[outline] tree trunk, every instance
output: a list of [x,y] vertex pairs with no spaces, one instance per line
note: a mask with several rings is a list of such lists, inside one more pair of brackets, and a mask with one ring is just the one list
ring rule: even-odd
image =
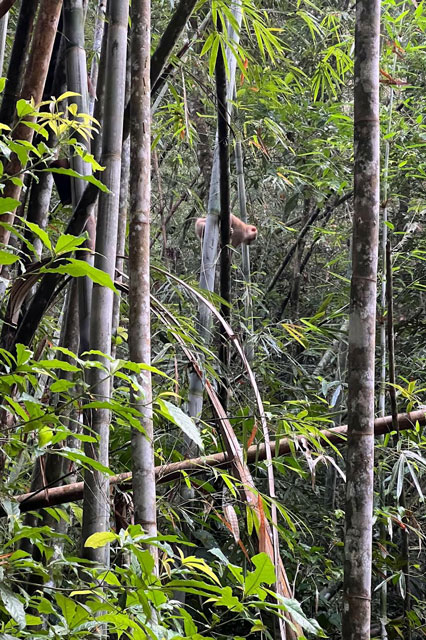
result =
[[12,126],[15,112],[15,106],[17,101],[21,94],[21,88],[25,65],[26,58],[31,39],[36,11],[39,3],[38,0],[26,0],[21,3],[21,6],[7,72],[6,81],[0,112],[0,122],[7,125]]
[[[220,181],[220,243],[221,247],[220,256],[220,295],[224,301],[221,305],[221,315],[228,323],[230,320],[231,286],[231,251],[229,246],[231,233],[230,202],[229,151],[229,139],[228,130],[229,124],[226,73],[225,62],[221,47],[219,47],[217,56],[215,73],[218,117],[217,130]],[[220,331],[220,339],[219,358],[222,368],[220,396],[222,406],[227,412],[228,402],[229,344],[226,333],[221,324]]]
[[89,114],[93,116],[96,97],[96,89],[98,80],[99,66],[99,62],[101,54],[103,37],[105,26],[105,22],[107,6],[107,0],[99,0],[98,8],[97,10],[94,34],[93,49],[92,47],[93,56],[90,73],[90,85],[91,89],[89,92]]
[[348,376],[348,424],[344,595],[342,640],[370,640],[373,484],[374,448],[374,392],[376,309],[379,197],[379,74],[380,0],[358,0],[356,10],[355,51],[354,134],[355,149],[351,303],[349,327]]
[[[242,258],[242,270],[244,281],[244,292],[243,296],[245,315],[245,323],[247,328],[247,332],[245,336],[245,349],[246,357],[250,363],[254,358],[253,337],[253,311],[252,306],[251,285],[250,249],[248,244],[241,244]],[[235,145],[235,159],[240,219],[241,218],[246,224],[248,221],[245,183],[244,170],[244,164],[242,142],[238,139]]]
[[[62,0],[42,0],[40,6],[25,77],[21,94],[24,99],[33,99],[36,105],[42,100],[44,87],[48,71],[62,5]],[[13,131],[12,136],[14,140],[20,140],[32,142],[34,131],[23,123],[19,123]],[[9,175],[19,174],[24,168],[21,164],[19,158],[13,154],[4,171]],[[6,185],[3,196],[19,199],[21,192],[21,186],[10,181]],[[10,237],[10,231],[0,226],[0,242],[7,245]],[[1,221],[13,224],[15,216],[14,210],[1,216]]]
[[[208,291],[214,291],[219,232],[220,196],[219,179],[219,151],[216,139],[209,195],[208,209],[202,248],[200,280],[199,287]],[[190,386],[188,404],[188,411],[190,416],[197,418],[201,415],[203,403],[203,383],[196,373],[192,373],[190,379]],[[197,324],[201,339],[208,343],[211,323],[211,313],[208,307],[200,302],[198,312],[198,320]],[[227,93],[227,102],[231,101],[233,96],[235,82],[236,60],[233,52],[227,51],[227,61],[229,72],[229,79]],[[237,3],[233,8],[234,17],[239,29],[242,20],[241,4]],[[228,36],[237,46],[239,39],[239,34],[230,26],[228,30]],[[187,455],[191,456],[196,455],[196,449],[191,441],[188,445]]]
[[[130,190],[131,197],[129,239],[129,354],[132,361],[149,365],[151,360],[150,309],[150,217],[151,195],[151,124],[150,101],[150,31],[151,25],[150,4],[148,0],[132,0],[131,76],[131,100],[130,104],[131,150]],[[144,433],[137,430],[132,430],[132,453],[135,523],[139,523],[150,536],[155,536],[157,531],[156,520],[156,494],[155,483],[151,375],[147,370],[140,378],[141,391],[139,397],[134,398],[135,404],[141,414],[141,423]],[[157,554],[152,550],[155,559]]]
[[[104,182],[111,192],[101,194],[99,200],[95,266],[108,274],[113,280],[115,271],[121,166],[122,137],[125,91],[128,12],[128,3],[121,0],[110,0],[110,20],[108,32],[107,63],[108,72],[106,78],[103,129],[103,143],[102,164],[106,167],[103,176]],[[110,510],[109,499],[109,478],[98,471],[86,471],[83,516],[83,541],[95,532],[108,530]],[[108,356],[111,352],[112,319],[114,292],[110,289],[96,284],[93,289],[93,302],[91,318],[90,347]],[[97,409],[92,412],[90,429],[99,437],[97,445],[87,444],[85,453],[107,466],[109,459],[109,442],[110,412],[106,409]],[[92,369],[91,379],[92,391],[100,401],[108,401],[110,397],[111,383],[108,373],[110,365],[107,357],[98,356],[105,369]],[[105,547],[100,549],[85,549],[85,557],[97,562],[107,564],[109,556],[109,548]]]
[[[66,63],[67,89],[80,95],[70,97],[69,102],[76,104],[78,113],[88,113],[89,109],[88,94],[88,84],[84,33],[85,15],[83,0],[64,0],[64,28],[66,47]],[[90,342],[90,321],[92,290],[92,283],[89,278],[82,278],[78,280],[79,298],[80,351],[81,352],[88,350]],[[86,183],[79,179],[71,179],[72,204],[74,210],[82,196]],[[85,162],[80,155],[74,155],[71,159],[72,169],[83,175],[88,175],[91,171],[90,165]],[[76,137],[82,147],[90,151],[90,143],[82,137],[77,135]],[[88,254],[83,257],[87,260],[91,260]],[[93,217],[92,226],[96,226]]]
[[[130,137],[123,141],[121,170],[120,193],[119,212],[117,242],[116,275],[116,282],[121,283],[123,279],[120,274],[123,272],[126,241],[127,221],[128,217],[129,199],[130,163]],[[115,294],[114,301],[112,332],[113,339],[118,337],[117,332],[120,321],[120,310],[121,294],[119,292]],[[126,104],[130,97],[131,76],[130,51],[128,46],[126,73]],[[116,358],[116,341],[114,340],[112,347],[112,356]]]
[[[396,391],[395,356],[394,321],[393,300],[393,283],[391,247],[389,239],[386,246],[386,287],[387,309],[387,335],[389,362],[389,390],[393,429],[395,430],[394,441],[395,448],[397,448],[400,438],[398,419],[398,408]],[[404,578],[404,610],[405,632],[406,640],[410,640],[412,635],[409,614],[411,603],[410,568],[409,547],[409,536],[410,528],[406,513],[406,495],[404,483],[402,482],[400,493],[397,497],[398,506],[403,510],[404,515],[402,520],[404,524],[401,528],[400,532],[401,542],[400,546],[401,552],[401,566]]]
[[5,52],[6,39],[7,35],[8,23],[9,13],[6,13],[0,20],[0,76],[3,76],[3,72]]

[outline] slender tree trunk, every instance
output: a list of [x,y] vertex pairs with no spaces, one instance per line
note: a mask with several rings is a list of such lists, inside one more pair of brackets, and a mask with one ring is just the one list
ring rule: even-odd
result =
[[[225,302],[221,304],[221,314],[228,323],[230,321],[231,285],[231,251],[229,246],[231,233],[230,200],[229,153],[229,126],[226,73],[225,62],[221,47],[219,47],[215,69],[218,117],[217,132],[219,161],[220,185],[220,243],[221,247],[220,258],[220,294]],[[223,368],[222,373],[220,396],[222,406],[227,412],[228,402],[229,342],[225,331],[221,324],[220,331],[220,338],[219,359]]]
[[[40,6],[25,77],[21,96],[26,99],[33,98],[36,105],[41,101],[48,71],[62,5],[62,0],[42,0]],[[15,128],[12,135],[13,139],[32,142],[34,131],[23,123],[19,123]],[[5,170],[8,175],[19,174],[24,168],[21,164],[19,158],[14,153]],[[6,185],[3,196],[19,199],[21,192],[21,186],[10,181]],[[6,228],[0,226],[0,242],[7,245],[9,241],[10,233]],[[15,216],[14,210],[1,216],[1,221],[13,224]]]
[[[254,350],[252,341],[254,328],[253,321],[253,311],[251,291],[251,279],[250,250],[247,244],[241,244],[242,258],[242,270],[245,286],[243,295],[245,315],[245,321],[247,329],[247,334],[245,337],[245,349],[246,357],[250,363],[254,357]],[[243,152],[241,140],[237,140],[235,146],[235,158],[238,195],[240,217],[246,224],[248,221],[245,183],[244,170]]]
[[151,68],[150,75],[153,87],[160,77],[165,65],[189,18],[196,4],[196,0],[180,0],[180,1],[166,29],[163,34],[151,60]]
[[[219,174],[219,148],[216,140],[209,194],[208,210],[203,240],[200,277],[200,288],[209,291],[214,291],[219,232],[220,199]],[[197,418],[201,415],[203,403],[203,382],[196,373],[192,373],[190,379],[190,385],[188,405],[188,411],[190,416]],[[200,302],[198,312],[198,320],[197,324],[201,339],[208,343],[210,339],[211,313],[208,307]],[[227,102],[231,101],[233,96],[235,82],[236,60],[232,52],[227,51],[227,61],[229,72],[229,79],[227,91]],[[237,3],[233,8],[234,17],[239,30],[242,17],[241,4]],[[235,32],[233,28],[228,27],[228,37],[238,44],[239,40],[239,33]],[[191,456],[197,454],[193,443],[188,443],[187,455]]]
[[[400,438],[398,419],[398,408],[395,384],[396,384],[395,363],[393,296],[393,285],[392,268],[391,247],[390,242],[388,239],[385,252],[386,262],[386,285],[387,307],[387,336],[389,360],[389,389],[392,419],[393,428],[395,432],[394,439],[394,444],[397,448]],[[411,630],[410,621],[408,614],[411,604],[411,592],[409,568],[410,568],[409,555],[409,533],[410,529],[406,520],[406,497],[404,484],[402,484],[400,495],[397,497],[398,501],[398,505],[404,512],[403,520],[404,524],[400,531],[401,541],[401,561],[404,578],[404,608],[405,636],[407,640],[411,639]]]
[[96,88],[98,79],[99,67],[99,63],[101,54],[103,35],[105,27],[105,23],[107,6],[107,0],[99,0],[98,8],[97,10],[92,53],[93,51],[93,57],[91,65],[90,78],[90,82],[92,90],[89,94],[89,113],[93,116],[96,97]]
[[354,131],[355,149],[353,239],[351,295],[351,306],[349,327],[348,376],[348,424],[344,595],[342,640],[370,640],[373,483],[374,451],[374,397],[375,329],[377,277],[379,192],[379,72],[380,0],[358,0],[356,10],[355,53]]
[[0,76],[3,76],[4,59],[5,55],[5,49],[7,33],[8,25],[9,13],[6,13],[0,20]]
[[38,0],[26,0],[21,3],[20,11],[10,58],[0,112],[0,122],[11,126],[14,118],[16,102],[21,95],[21,87],[25,67],[25,63],[31,39],[36,12],[39,2]]
[[[103,146],[102,163],[106,167],[102,178],[111,192],[101,194],[99,201],[95,266],[108,274],[114,279],[116,256],[121,165],[122,137],[125,90],[128,12],[128,3],[121,0],[110,0],[110,20],[108,33],[107,66],[108,72],[106,77],[103,131]],[[109,478],[96,470],[85,473],[85,486],[83,516],[83,540],[95,532],[109,530]],[[108,356],[111,352],[112,319],[114,294],[111,289],[96,284],[93,289],[93,304],[91,318],[90,347]],[[86,445],[86,453],[107,467],[109,459],[109,442],[110,412],[106,409],[98,409],[92,412],[90,429],[99,437],[97,445],[90,444]],[[108,373],[110,365],[107,357],[99,357],[105,369],[93,369],[91,377],[92,391],[100,401],[108,401],[111,393],[111,383]],[[109,552],[108,548],[86,550],[85,556],[97,562],[107,564]]]
[[16,0],[1,0],[0,3],[0,18],[2,18],[7,14],[11,7],[15,4]]
[[[108,17],[110,13],[108,0],[106,18],[104,25],[100,57],[98,68],[98,75],[96,85],[96,98],[93,115],[95,119],[102,124],[103,120],[105,85],[107,70],[106,64],[107,62],[107,52],[108,32],[109,26],[108,21]],[[94,133],[92,141],[92,152],[96,160],[100,163],[102,152],[102,126]]]
[[[88,84],[84,33],[85,15],[83,0],[64,0],[64,26],[66,46],[66,62],[67,90],[75,92],[79,95],[70,98],[70,102],[76,104],[79,113],[88,113],[89,109],[88,92]],[[84,352],[89,348],[90,338],[90,320],[92,289],[92,283],[89,278],[82,278],[78,280],[79,294],[80,351]],[[73,210],[76,207],[83,193],[86,183],[79,179],[71,179],[71,186]],[[74,170],[83,175],[90,174],[90,165],[85,162],[80,155],[74,155],[71,159],[71,165]],[[82,137],[77,137],[82,147],[90,151],[90,144]],[[86,254],[84,259],[91,261],[90,257]],[[94,228],[94,217],[91,222]]]
[[[130,137],[123,141],[121,171],[120,196],[118,225],[117,244],[116,275],[116,282],[120,284],[123,280],[121,274],[123,273],[128,213],[129,205],[130,162]],[[117,332],[120,321],[120,307],[121,297],[120,292],[115,294],[114,301],[112,332],[113,338],[117,338]],[[128,45],[126,73],[126,104],[130,98],[131,78],[130,49]],[[116,340],[112,345],[112,356],[116,357]]]
[[[150,38],[151,20],[149,0],[132,0],[131,75],[131,155],[130,186],[131,196],[129,238],[129,354],[132,361],[149,365],[151,361],[150,307],[150,217],[151,195],[151,134],[150,91]],[[156,535],[156,491],[155,482],[151,375],[147,370],[140,379],[141,389],[140,396],[134,398],[135,404],[141,414],[141,423],[144,433],[137,430],[132,430],[132,452],[135,523],[140,523],[149,535]],[[154,559],[156,554],[153,549]]]

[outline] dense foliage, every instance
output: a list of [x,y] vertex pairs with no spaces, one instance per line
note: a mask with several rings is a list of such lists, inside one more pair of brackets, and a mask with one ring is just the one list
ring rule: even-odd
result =
[[[174,53],[161,90],[153,92],[152,122],[151,299],[152,365],[130,362],[128,347],[127,259],[118,252],[116,282],[88,261],[83,245],[88,235],[71,205],[63,205],[54,187],[41,216],[37,196],[53,176],[83,180],[90,205],[104,186],[102,158],[96,152],[103,118],[77,112],[75,86],[37,103],[23,98],[16,99],[14,121],[0,125],[0,185],[16,184],[23,188],[19,201],[0,196],[0,215],[19,207],[14,222],[0,222],[13,238],[0,249],[2,304],[0,477],[1,485],[0,639],[101,637],[107,628],[110,638],[205,639],[277,638],[278,617],[288,612],[307,636],[340,637],[344,523],[344,438],[337,444],[321,431],[345,423],[347,329],[349,302],[353,153],[353,45],[354,7],[348,2],[244,2],[239,45],[227,38],[226,24],[236,22],[230,7],[220,0],[198,4]],[[382,4],[381,95],[383,223],[392,244],[396,393],[399,413],[423,408],[425,388],[425,162],[426,3],[385,0]],[[167,465],[185,460],[189,439],[207,456],[225,450],[215,405],[206,402],[199,422],[186,414],[190,374],[200,366],[213,391],[219,390],[223,372],[217,356],[219,344],[217,316],[207,345],[197,334],[201,243],[194,233],[194,219],[206,214],[216,131],[214,71],[219,47],[238,59],[231,131],[231,212],[240,216],[234,144],[242,142],[248,221],[258,227],[258,241],[250,246],[250,281],[245,277],[239,249],[232,250],[232,339],[243,345],[250,363],[234,348],[229,369],[229,420],[244,453],[264,439],[257,395],[261,395],[271,440],[289,439],[287,453],[273,458],[276,498],[270,495],[267,461],[256,455],[249,459],[255,507],[247,502],[246,486],[231,465],[167,474]],[[411,429],[376,441],[376,487],[373,578],[374,593],[371,637],[380,637],[380,598],[387,586],[386,619],[389,637],[423,638],[425,626],[424,495],[426,442],[419,423]],[[81,482],[84,471],[98,470],[112,477],[131,470],[131,429],[141,429],[139,412],[133,406],[144,371],[152,372],[159,535],[152,540],[133,522],[129,482],[113,480],[111,530],[86,539],[86,549],[110,545],[111,566],[92,566],[81,549],[82,491],[49,505],[46,489]],[[95,349],[81,353],[70,337],[77,329],[72,283],[87,277],[97,286],[113,288],[120,311],[107,368]],[[279,550],[295,598],[285,598],[274,592],[277,569],[265,549],[259,548],[274,506],[278,509]],[[108,468],[86,453],[97,436],[90,428],[90,411],[110,410],[110,464]],[[153,52],[174,11],[167,3],[152,3]],[[92,51],[99,2],[89,2],[85,25],[88,68],[99,53]],[[90,380],[94,368],[111,377],[111,398],[96,398]],[[30,512],[16,497],[31,491],[47,497],[44,507]],[[81,158],[88,171],[50,167],[55,158]],[[19,5],[11,8],[5,60],[10,60]],[[32,142],[16,139],[13,132],[23,122],[35,132]],[[128,207],[128,183],[122,170],[121,210]],[[381,353],[377,341],[377,412],[381,387]],[[378,335],[389,314],[378,300]],[[7,174],[10,159],[17,156],[22,170]],[[386,395],[386,414],[390,414],[388,376],[382,382]],[[157,574],[149,545],[158,548],[159,570]],[[218,309],[219,295],[202,293]]]

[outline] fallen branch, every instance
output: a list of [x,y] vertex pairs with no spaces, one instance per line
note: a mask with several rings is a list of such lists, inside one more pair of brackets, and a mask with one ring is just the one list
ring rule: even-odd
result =
[[[83,496],[83,482],[71,484],[16,496],[15,501],[19,503],[21,512],[39,509],[81,500]],[[210,467],[227,467],[234,463],[234,459],[227,453],[220,452],[209,456],[194,458],[155,467],[155,473],[158,484],[170,482],[178,478],[183,470],[187,473],[199,473]],[[426,425],[426,412],[421,410],[398,415],[399,431],[413,429],[417,421],[421,425]],[[319,437],[334,444],[343,443],[347,430],[347,425],[342,425],[337,427],[319,432]],[[270,441],[271,456],[276,457],[291,453],[290,441],[287,437],[277,441]],[[266,448],[264,444],[250,446],[247,451],[247,462],[252,463],[266,459]],[[375,435],[379,436],[392,431],[392,415],[375,419],[374,427]],[[131,480],[131,471],[110,477],[110,485],[121,485]],[[0,508],[0,518],[7,515],[4,509]],[[298,436],[294,439],[300,442],[305,436]]]

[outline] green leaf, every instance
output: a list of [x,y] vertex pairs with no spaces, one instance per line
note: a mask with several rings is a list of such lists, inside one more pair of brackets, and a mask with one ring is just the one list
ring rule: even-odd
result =
[[205,55],[209,50],[212,46],[213,42],[215,38],[215,33],[213,32],[209,34],[209,35],[205,42],[201,52],[200,55],[201,56]]
[[23,99],[19,99],[16,105],[16,111],[19,118],[21,118],[27,115],[36,113],[35,112],[35,110],[33,106],[27,101]]
[[44,169],[41,171],[46,172],[55,173],[63,175],[67,175],[71,177],[83,180],[92,184],[98,187],[102,191],[106,193],[110,192],[108,188],[100,181],[91,175],[83,175],[72,169],[56,168],[51,167],[48,169]]
[[119,536],[112,532],[98,532],[91,535],[85,542],[84,546],[90,548],[94,549],[103,547],[107,544],[113,542],[119,538]]
[[9,589],[3,584],[0,584],[0,597],[7,612],[18,625],[22,629],[26,627],[26,622],[25,611],[23,605],[16,595]]
[[313,619],[308,619],[305,615],[298,601],[294,599],[287,598],[268,591],[275,598],[284,605],[286,611],[291,614],[293,621],[298,624],[304,629],[312,634],[324,637],[324,634],[319,624]]
[[73,91],[66,91],[66,92],[62,94],[57,98],[56,97],[56,102],[60,102],[70,97],[80,96],[82,94],[77,93]]
[[4,250],[0,250],[0,264],[3,265],[9,265],[13,264],[19,260],[19,256],[17,256]]
[[50,386],[50,390],[55,393],[65,392],[74,387],[75,383],[71,381],[65,380],[57,380]]
[[248,573],[245,580],[244,590],[246,596],[255,594],[262,583],[273,584],[276,580],[274,567],[270,558],[266,553],[260,553],[252,558],[252,562],[256,566],[256,570]]
[[12,141],[8,143],[10,148],[17,155],[21,165],[24,167],[27,163],[29,155],[29,150],[23,146],[20,142]]
[[60,455],[65,458],[82,464],[85,468],[94,469],[100,472],[110,476],[115,475],[109,468],[97,461],[83,454],[81,451],[67,447],[63,447],[63,448],[57,451],[57,455]]
[[2,214],[6,212],[12,212],[21,204],[20,201],[13,198],[7,197],[4,197],[0,198],[0,214]]
[[209,63],[209,73],[212,77],[213,76],[215,68],[217,57],[220,40],[220,36],[216,34],[216,36],[212,43],[210,58]]
[[215,606],[222,606],[227,608],[231,610],[240,612],[244,610],[243,604],[239,601],[237,597],[233,595],[231,587],[227,586],[223,588],[222,596],[215,601]]
[[23,344],[20,343],[16,345],[16,363],[18,367],[27,364],[32,355],[33,355],[31,350],[27,349]]
[[36,365],[42,367],[48,370],[51,369],[58,369],[63,371],[76,372],[80,371],[80,369],[74,365],[62,360],[56,359],[48,359],[44,360],[39,360]]
[[202,450],[204,447],[199,431],[193,420],[188,416],[178,407],[162,399],[158,399],[156,402],[159,408],[159,413],[164,417],[177,426]]
[[74,277],[89,277],[93,282],[106,287],[117,293],[117,291],[108,273],[106,273],[94,267],[85,261],[69,258],[66,263],[57,267],[44,267],[40,269],[41,272],[46,273],[57,273],[67,275]]
[[62,234],[58,239],[57,243],[54,250],[55,254],[59,255],[63,253],[68,253],[74,251],[74,249],[84,243],[86,237],[82,236],[74,236],[70,234]]
[[24,221],[26,225],[33,233],[35,235],[40,239],[44,246],[51,250],[52,246],[48,235],[45,230],[44,230],[38,225],[34,223],[28,221]]
[[68,626],[70,626],[70,623],[75,613],[77,606],[75,602],[71,599],[60,593],[55,593],[55,599],[57,603],[61,610],[63,616]]

